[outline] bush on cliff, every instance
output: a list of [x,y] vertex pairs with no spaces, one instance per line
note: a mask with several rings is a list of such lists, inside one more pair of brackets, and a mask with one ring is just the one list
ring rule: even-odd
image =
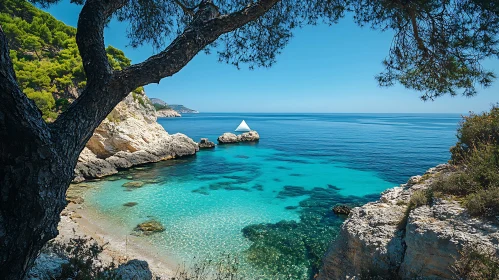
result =
[[479,114],[472,114],[468,117],[464,117],[458,130],[458,142],[451,150],[452,156],[450,161],[458,167],[458,171],[454,173],[440,177],[431,184],[431,191],[455,196],[463,201],[463,205],[468,209],[471,215],[489,217],[493,217],[499,215],[499,107],[496,105],[491,108],[490,112],[486,112]]

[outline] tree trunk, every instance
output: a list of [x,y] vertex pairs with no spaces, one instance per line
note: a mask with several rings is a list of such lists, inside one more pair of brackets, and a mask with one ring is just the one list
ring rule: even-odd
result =
[[72,179],[74,166],[68,165],[66,161],[59,158],[47,148],[41,147],[34,141],[25,135],[14,133],[8,136],[1,132],[0,155],[0,191],[1,195],[0,210],[0,279],[22,279],[32,264],[40,250],[47,241],[57,236],[57,226],[60,219],[60,213],[66,205],[65,194],[67,187]]
[[11,280],[22,279],[32,264],[43,245],[49,240],[57,235],[57,225],[60,219],[60,213],[66,205],[65,192],[72,178],[79,150],[73,148],[71,153],[63,153],[64,149],[61,139],[56,139],[52,130],[43,120],[40,112],[32,101],[28,99],[18,86],[10,58],[6,38],[0,28],[0,279],[7,279]]
[[132,90],[140,86],[159,81],[180,71],[196,54],[223,34],[230,32],[261,16],[276,4],[279,0],[260,0],[230,14],[218,16],[218,12],[205,14],[201,7],[196,12],[208,17],[201,17],[189,27],[163,51],[143,62],[118,71],[112,70],[107,59],[104,42],[104,26],[113,13],[128,3],[128,0],[86,0],[78,20],[77,42],[87,79],[87,86],[77,100],[50,125],[46,124],[34,103],[19,88],[9,55],[8,41],[0,26],[0,279],[22,280],[33,263],[38,253],[47,241],[57,236],[57,226],[60,219],[60,214],[66,204],[65,193],[73,177],[74,169],[79,155],[94,130],[119,102]]

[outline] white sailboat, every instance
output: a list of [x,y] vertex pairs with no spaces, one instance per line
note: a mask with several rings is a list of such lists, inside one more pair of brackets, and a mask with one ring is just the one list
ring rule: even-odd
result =
[[251,131],[251,130],[244,120],[240,123],[240,124],[236,129],[235,131],[238,132],[247,132]]

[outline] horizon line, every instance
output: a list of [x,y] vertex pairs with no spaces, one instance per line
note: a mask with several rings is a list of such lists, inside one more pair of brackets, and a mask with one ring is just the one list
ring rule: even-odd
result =
[[469,111],[465,113],[461,112],[228,112],[206,111],[201,111],[195,110],[199,112],[197,113],[182,113],[184,114],[188,114],[209,113],[232,114],[238,113],[241,114],[468,114],[471,112]]

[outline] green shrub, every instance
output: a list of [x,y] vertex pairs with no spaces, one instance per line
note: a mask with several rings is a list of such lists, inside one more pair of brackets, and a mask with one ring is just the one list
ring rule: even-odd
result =
[[119,279],[113,271],[116,267],[113,261],[110,265],[103,265],[101,261],[98,258],[99,254],[103,251],[103,247],[97,244],[94,240],[77,237],[76,238],[72,238],[66,243],[51,242],[48,246],[49,251],[51,251],[68,260],[68,262],[62,265],[62,273],[56,280],[70,279],[83,280],[89,279],[112,280]]
[[475,244],[471,244],[464,247],[460,252],[460,256],[451,268],[454,273],[456,279],[471,279],[478,280],[499,279],[499,260],[497,257],[493,248],[486,247]]
[[459,171],[449,175],[442,175],[431,183],[430,188],[432,192],[439,192],[443,194],[448,194],[456,196],[463,201],[464,206],[468,209],[471,215],[478,216],[490,217],[499,215],[499,107],[496,105],[491,108],[490,112],[486,112],[481,114],[475,114],[471,113],[469,117],[464,117],[458,130],[458,141],[456,145],[451,148],[452,157],[451,162],[457,165]]
[[486,190],[482,190],[475,193],[471,194],[465,198],[464,203],[465,207],[467,208],[471,215],[477,216],[494,217],[499,215],[499,188],[491,188]]
[[442,193],[447,194],[459,196],[464,196],[474,192],[482,188],[477,182],[476,182],[466,173],[462,171],[458,171],[445,177],[440,177],[435,180],[431,185],[431,189]]
[[458,141],[455,146],[451,148],[451,159],[453,163],[458,164],[463,162],[467,157],[473,148],[475,148],[483,144],[491,144],[495,146],[499,146],[499,105],[494,105],[489,112],[485,112],[478,114],[471,113],[470,116],[465,116],[460,124],[457,135]]
[[432,198],[431,193],[429,190],[417,190],[411,195],[408,206],[411,209],[413,209],[424,205],[428,205],[431,201]]

